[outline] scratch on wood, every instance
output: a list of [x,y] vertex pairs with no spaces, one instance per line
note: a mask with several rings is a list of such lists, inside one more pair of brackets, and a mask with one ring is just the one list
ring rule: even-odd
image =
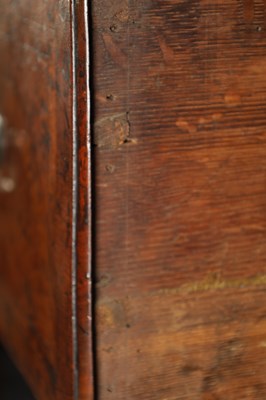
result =
[[[179,296],[196,293],[205,293],[226,290],[235,289],[261,288],[265,289],[266,285],[266,274],[262,275],[258,275],[253,277],[244,278],[228,279],[223,279],[219,276],[208,276],[202,280],[196,281],[191,283],[183,284],[177,287],[167,288],[163,288],[151,291],[144,294],[140,292],[138,297],[135,293],[134,297],[134,301],[137,297],[146,298],[150,298],[166,296]],[[125,300],[116,298],[115,300],[109,296],[103,297],[98,302],[98,307],[106,306],[107,304],[111,303],[111,304],[119,302],[127,301],[133,298],[129,295],[127,295]]]
[[159,44],[163,57],[164,61],[167,63],[171,62],[174,58],[175,57],[174,50],[167,44],[166,40],[162,37],[158,37],[158,40]]
[[202,292],[218,290],[229,289],[239,289],[244,288],[266,286],[266,275],[260,275],[255,277],[245,278],[240,278],[228,280],[224,280],[219,277],[213,277],[211,276],[199,281],[182,285],[180,287],[176,288],[163,289],[156,291],[156,295],[161,294],[167,295],[167,294],[171,295],[175,293],[178,294],[182,294],[198,292]]

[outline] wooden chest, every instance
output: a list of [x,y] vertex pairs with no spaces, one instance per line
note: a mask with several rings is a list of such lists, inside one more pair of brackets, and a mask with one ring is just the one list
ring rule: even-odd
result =
[[266,400],[266,14],[266,2],[262,0],[181,0],[0,0],[0,337],[38,400]]

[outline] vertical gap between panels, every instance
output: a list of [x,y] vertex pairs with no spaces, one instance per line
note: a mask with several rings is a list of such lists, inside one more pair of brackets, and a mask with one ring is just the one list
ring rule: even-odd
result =
[[78,234],[77,227],[79,223],[79,212],[78,208],[79,200],[79,189],[78,185],[79,177],[79,123],[78,119],[79,111],[79,90],[81,90],[78,80],[79,66],[79,40],[85,39],[85,44],[86,48],[85,55],[86,69],[87,107],[86,111],[87,125],[87,146],[89,150],[88,159],[88,169],[90,180],[88,183],[88,207],[90,207],[89,214],[90,218],[88,236],[88,267],[87,274],[91,282],[88,295],[91,301],[90,307],[92,315],[91,327],[92,377],[88,377],[88,381],[92,380],[93,390],[93,399],[87,400],[95,400],[98,398],[97,389],[97,339],[95,321],[95,310],[96,292],[95,287],[96,249],[96,210],[95,203],[96,199],[95,186],[95,158],[93,150],[93,142],[92,137],[93,133],[94,111],[93,57],[92,16],[92,0],[84,0],[84,26],[85,30],[83,39],[80,31],[78,11],[80,4],[79,0],[72,0],[72,52],[73,96],[73,225],[72,252],[73,256],[72,265],[72,316],[73,330],[74,378],[74,399],[78,400],[80,396],[79,389],[79,354],[78,323],[78,300],[77,285],[78,273],[77,269],[78,265],[78,253],[77,248],[78,244],[77,235]]
[[77,49],[76,14],[76,0],[70,1],[71,7],[71,23],[72,41],[71,45],[72,49],[72,130],[73,134],[72,141],[72,153],[73,164],[72,166],[73,172],[72,203],[72,325],[73,347],[73,388],[75,400],[78,400],[78,354],[77,331],[77,215],[78,193],[78,147],[77,134],[78,136],[77,127]]
[[93,77],[94,75],[94,59],[93,55],[95,50],[94,48],[93,31],[93,2],[98,0],[84,0],[87,1],[88,21],[88,26],[89,30],[88,34],[89,52],[89,69],[88,73],[90,96],[90,131],[91,155],[90,153],[91,161],[91,268],[92,290],[92,347],[94,383],[94,400],[98,400],[98,379],[97,356],[97,341],[96,318],[96,307],[97,295],[95,281],[96,283],[96,272],[97,264],[96,255],[97,233],[96,227],[97,213],[97,209],[96,204],[97,200],[96,185],[96,161],[93,143],[93,136],[94,132],[93,129],[95,117],[95,90]]

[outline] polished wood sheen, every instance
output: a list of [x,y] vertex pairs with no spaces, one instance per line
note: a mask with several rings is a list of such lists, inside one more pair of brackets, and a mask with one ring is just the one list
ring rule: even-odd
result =
[[37,400],[260,400],[266,399],[266,184],[266,2],[262,0],[107,0],[76,1],[0,0],[0,151],[0,244],[0,338],[32,389]]

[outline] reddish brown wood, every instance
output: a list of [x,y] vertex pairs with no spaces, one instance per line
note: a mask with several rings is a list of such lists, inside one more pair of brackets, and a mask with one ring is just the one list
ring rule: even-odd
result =
[[[91,332],[94,327],[96,335],[97,398],[104,400],[175,400],[180,399],[227,400],[260,400],[266,397],[265,368],[265,303],[266,267],[265,228],[266,113],[265,1],[173,0],[95,0],[91,5],[93,54],[92,87],[95,94],[92,102],[89,97],[89,68],[88,5],[86,1],[33,2],[29,0],[2,0],[0,7],[0,113],[4,116],[8,138],[6,158],[0,161],[0,248],[1,252],[0,309],[0,336],[39,400],[80,400],[93,398],[92,341]],[[93,249],[96,283],[95,328],[91,323],[91,263]],[[94,249],[91,248],[91,168],[94,173]],[[93,167],[90,158],[90,102],[93,107]]]
[[[38,400],[79,400],[92,398],[90,284],[90,173],[88,130],[87,120],[89,99],[88,80],[85,72],[88,59],[86,49],[88,45],[85,2],[13,0],[2,0],[0,6],[0,113],[5,117],[9,142],[6,160],[0,167],[0,218],[1,222],[0,229],[0,337],[28,382]],[[3,183],[3,178],[9,178],[9,186]],[[15,186],[14,191],[10,185],[14,180]]]
[[77,346],[78,400],[84,400],[93,399],[94,393],[94,380],[93,365],[92,342],[92,260],[91,229],[92,225],[91,220],[91,154],[90,127],[91,123],[90,118],[91,107],[90,102],[90,69],[89,61],[90,57],[89,50],[89,12],[86,0],[81,2],[73,2],[75,9],[75,35],[76,40],[75,44],[76,50],[75,54],[76,62],[76,122],[77,167],[76,185],[77,205],[77,223],[76,228],[77,232],[76,243],[76,282],[77,286],[76,291],[77,333]]
[[93,4],[93,18],[95,117],[94,137],[96,210],[97,336],[98,399],[133,400],[221,399],[236,400],[266,398],[265,316],[266,252],[265,240],[266,104],[266,60],[265,1],[193,0],[189,1],[167,0],[150,1],[138,0],[95,0]]

